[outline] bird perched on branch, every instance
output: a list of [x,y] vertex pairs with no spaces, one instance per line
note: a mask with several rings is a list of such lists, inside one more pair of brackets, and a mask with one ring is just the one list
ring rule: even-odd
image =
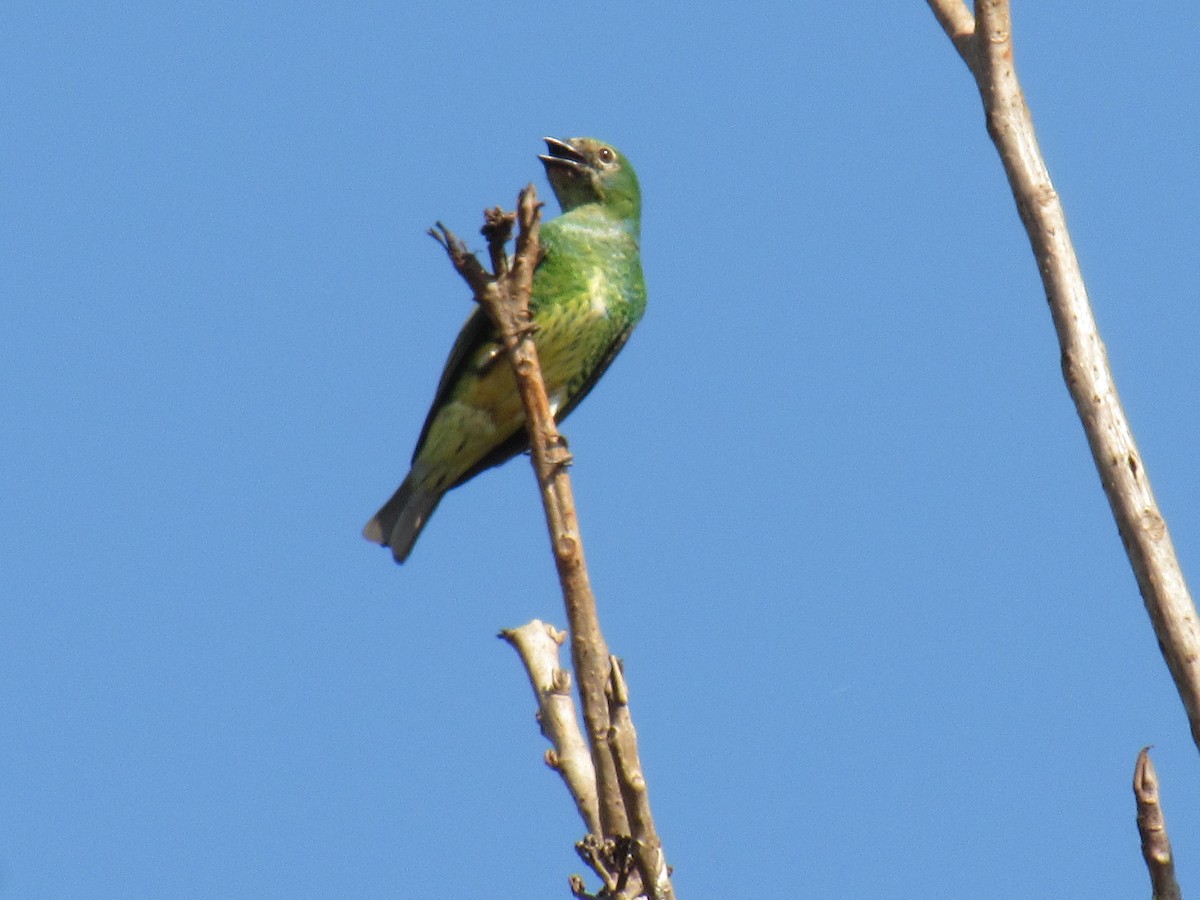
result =
[[[536,328],[534,338],[552,411],[559,422],[587,395],[626,342],[643,313],[646,302],[639,247],[641,199],[637,176],[627,159],[611,145],[592,138],[544,139],[549,151],[540,157],[564,214],[544,224],[540,233],[543,256],[533,277],[530,309]],[[528,448],[524,411],[504,349],[485,311],[478,306],[466,321],[450,353],[415,450],[410,471],[394,495],[364,527],[364,538],[391,548],[396,562],[403,562],[445,492]]]

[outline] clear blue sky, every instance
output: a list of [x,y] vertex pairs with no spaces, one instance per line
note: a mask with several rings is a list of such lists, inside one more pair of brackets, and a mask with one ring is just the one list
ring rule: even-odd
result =
[[[557,779],[544,768],[529,687],[498,629],[562,615],[531,471],[520,458],[449,495],[403,569],[357,532],[403,475],[439,371],[470,298],[425,230],[437,219],[473,237],[485,206],[510,203],[529,179],[549,194],[537,160],[541,135],[599,135],[627,153],[642,177],[649,312],[624,354],[568,425],[583,528],[609,642],[625,659],[655,810],[683,898],[1146,897],[1129,783],[1137,749],[1153,742],[1184,887],[1200,883],[1200,766],[1064,387],[1042,290],[968,75],[923,2],[657,4],[224,2],[14,3],[0,34],[0,316],[0,480],[0,896],[7,898],[563,897],[581,827]],[[1017,61],[1071,224],[1116,376],[1187,572],[1199,579],[1200,190],[1194,7],[1057,2],[1017,5]]]

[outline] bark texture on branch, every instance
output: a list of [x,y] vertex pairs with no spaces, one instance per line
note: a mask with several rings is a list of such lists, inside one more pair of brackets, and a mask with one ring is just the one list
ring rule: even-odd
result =
[[655,827],[637,746],[637,738],[628,706],[629,697],[621,662],[615,656],[610,659],[612,683],[609,694],[611,729],[610,740],[616,762],[624,802],[632,827],[634,861],[651,897],[672,897],[668,866]]
[[1181,891],[1175,875],[1174,861],[1163,812],[1160,803],[1158,778],[1146,747],[1139,753],[1135,767],[1133,786],[1137,808],[1137,822],[1143,855],[1150,877],[1153,891],[1152,900],[1181,900]]
[[976,0],[974,17],[961,0],[927,0],[934,13],[974,76],[984,105],[988,132],[998,151],[1039,268],[1062,353],[1062,372],[1082,423],[1106,495],[1164,657],[1185,707],[1194,741],[1200,749],[1200,621],[1174,551],[1167,525],[1154,497],[1147,472],[1121,404],[1066,223],[1065,214],[1041,154],[1030,111],[1020,87],[1014,65],[1009,0]]
[[499,636],[510,644],[520,656],[534,691],[538,706],[538,720],[542,733],[553,744],[546,754],[546,763],[562,777],[589,832],[595,834],[601,834],[595,772],[588,746],[579,727],[572,695],[570,674],[559,666],[558,650],[566,637],[564,633],[539,620],[534,620],[521,627],[502,631]]

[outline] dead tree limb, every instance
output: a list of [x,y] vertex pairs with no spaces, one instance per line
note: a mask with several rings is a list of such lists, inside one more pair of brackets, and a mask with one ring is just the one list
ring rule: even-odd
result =
[[[490,274],[454,234],[440,224],[431,233],[446,250],[454,266],[495,325],[513,369],[524,407],[532,461],[540,489],[567,617],[572,660],[595,775],[600,832],[577,844],[583,858],[594,857],[593,868],[605,883],[603,896],[612,900],[645,896],[658,900],[674,900],[667,864],[651,819],[643,817],[637,834],[631,839],[630,821],[610,737],[611,727],[608,695],[613,686],[609,651],[601,631],[594,594],[591,589],[567,466],[572,461],[565,440],[558,430],[550,408],[533,337],[535,329],[529,309],[533,276],[541,255],[539,236],[541,209],[534,187],[530,184],[520,192],[516,215],[496,209],[487,211],[484,229],[493,270]],[[505,249],[515,223],[518,227],[514,255],[510,261]],[[641,863],[652,859],[657,863],[651,875]],[[572,881],[573,890],[583,891],[581,883]],[[654,850],[643,852],[641,841]],[[590,830],[595,826],[583,814]]]
[[974,17],[962,0],[927,0],[932,10],[975,78],[983,103],[988,131],[998,151],[1039,268],[1062,353],[1062,372],[1085,432],[1105,492],[1164,657],[1185,707],[1194,741],[1200,748],[1200,620],[1180,567],[1166,523],[1151,490],[1149,476],[1121,404],[1066,223],[1064,209],[1052,183],[1036,138],[1031,113],[1021,90],[1014,65],[1010,0],[976,0]]
[[572,695],[570,674],[559,666],[558,650],[567,635],[536,619],[521,627],[502,631],[499,636],[510,644],[519,654],[533,688],[538,705],[538,720],[542,733],[553,746],[546,754],[546,763],[562,777],[590,834],[601,834],[595,772],[588,746],[579,727]]
[[615,657],[611,657],[611,688],[609,692],[611,729],[610,738],[625,806],[631,823],[633,843],[632,848],[635,863],[647,888],[647,894],[654,897],[672,897],[667,863],[655,828],[637,745],[637,738],[628,706],[629,698],[621,662]]

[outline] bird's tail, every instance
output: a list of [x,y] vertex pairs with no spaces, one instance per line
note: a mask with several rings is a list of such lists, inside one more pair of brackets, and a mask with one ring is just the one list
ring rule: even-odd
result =
[[390,546],[396,563],[403,563],[409,555],[416,540],[428,519],[440,501],[443,494],[422,488],[415,483],[414,473],[410,473],[395,493],[366,525],[362,533],[366,539],[384,546]]

